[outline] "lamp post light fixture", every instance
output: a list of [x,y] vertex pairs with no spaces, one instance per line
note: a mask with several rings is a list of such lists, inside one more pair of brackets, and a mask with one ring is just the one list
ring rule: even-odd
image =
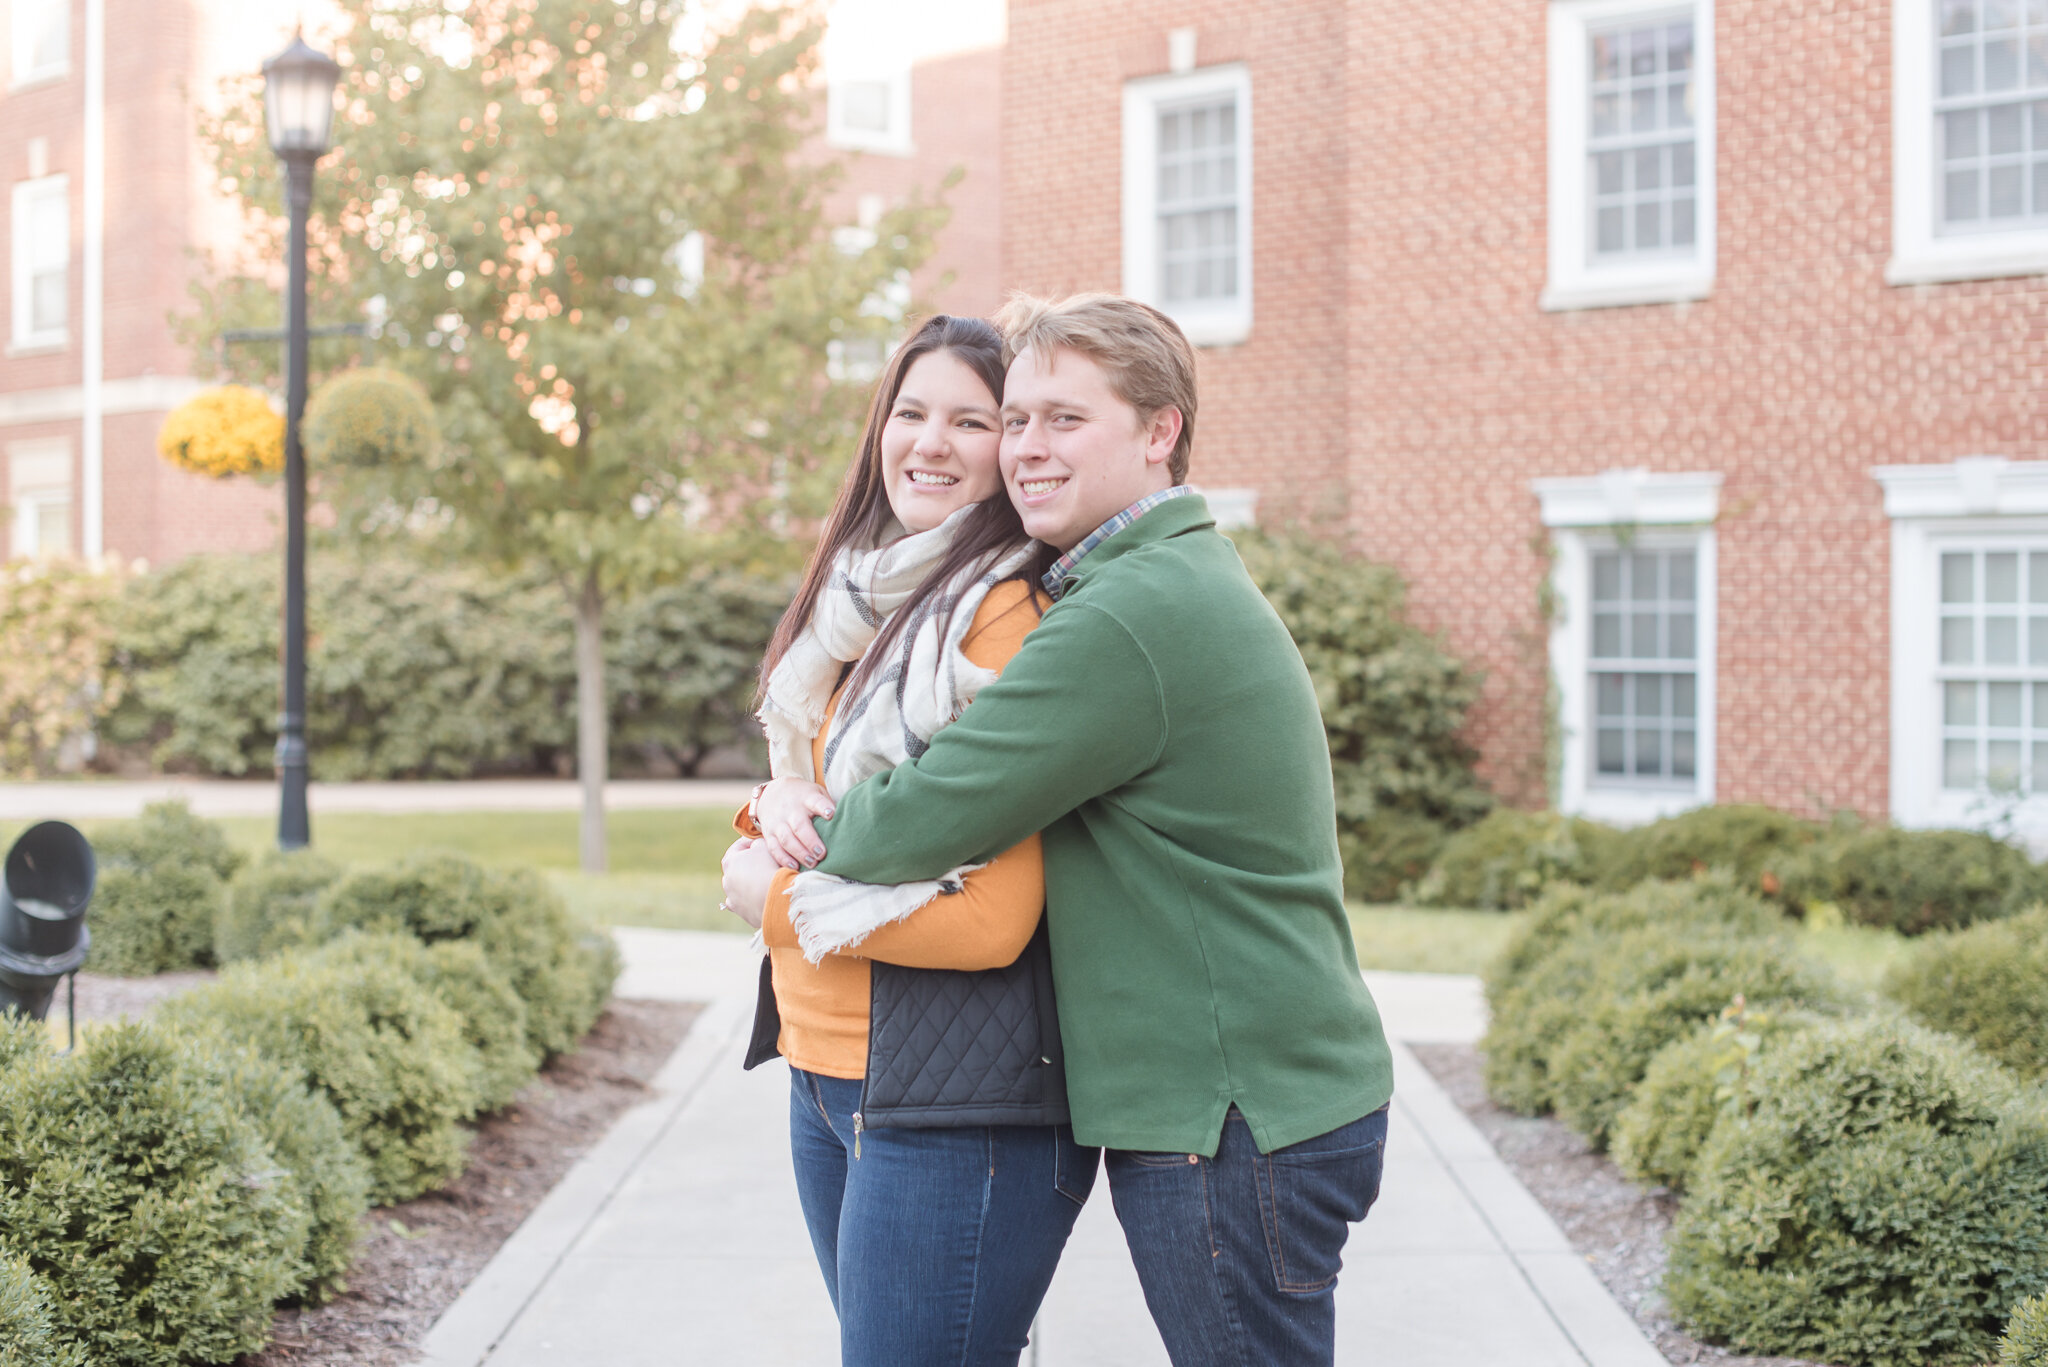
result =
[[45,821],[30,828],[11,846],[0,869],[0,1012],[15,1012],[33,1019],[44,1019],[57,984],[77,972],[89,950],[90,936],[83,922],[96,882],[96,862],[90,845],[76,828],[59,821]]
[[280,782],[279,849],[305,848],[310,839],[307,799],[308,762],[305,734],[305,592],[306,476],[300,430],[307,396],[308,348],[307,303],[307,220],[311,204],[314,163],[329,150],[339,65],[295,36],[290,46],[264,64],[266,121],[270,145],[284,164],[289,222],[285,309],[287,398],[285,446],[286,512],[285,608],[282,705],[276,754]]

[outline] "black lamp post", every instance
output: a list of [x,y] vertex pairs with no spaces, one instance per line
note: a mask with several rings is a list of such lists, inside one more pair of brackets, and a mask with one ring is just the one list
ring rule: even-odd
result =
[[328,151],[339,65],[295,36],[290,47],[264,64],[266,117],[270,144],[285,166],[289,220],[288,279],[286,295],[287,394],[285,473],[287,486],[283,698],[276,754],[281,796],[278,835],[280,850],[303,849],[309,842],[307,747],[305,737],[305,594],[306,478],[300,430],[307,394],[308,351],[306,234],[315,162]]
[[12,1011],[39,1020],[45,1016],[57,984],[77,971],[89,951],[90,937],[83,921],[96,881],[96,862],[90,845],[77,830],[64,822],[48,821],[29,828],[10,849],[0,870],[0,1012]]

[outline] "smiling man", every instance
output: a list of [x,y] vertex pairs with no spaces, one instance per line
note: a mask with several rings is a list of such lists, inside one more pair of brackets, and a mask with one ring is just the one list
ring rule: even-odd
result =
[[918,759],[852,788],[820,831],[829,850],[822,871],[870,883],[932,879],[1043,830],[1048,910],[1074,1132],[1081,1144],[1106,1146],[1110,1189],[1151,1309],[1176,1367],[1333,1361],[1335,1281],[1350,1223],[1363,1219],[1378,1193],[1392,1068],[1375,1007],[1362,983],[1343,905],[1330,765],[1315,694],[1296,647],[1186,479],[1196,410],[1194,353],[1176,324],[1145,304],[1090,294],[1055,303],[1017,298],[1000,319],[1012,356],[1002,411],[1001,474],[1028,532],[1063,552],[1044,579],[1056,602],[1002,675]]

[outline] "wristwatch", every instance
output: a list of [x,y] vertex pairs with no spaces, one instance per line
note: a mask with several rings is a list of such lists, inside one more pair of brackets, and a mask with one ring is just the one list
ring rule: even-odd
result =
[[761,782],[753,790],[746,808],[748,820],[753,824],[757,832],[761,830],[758,815],[758,804],[769,782]]

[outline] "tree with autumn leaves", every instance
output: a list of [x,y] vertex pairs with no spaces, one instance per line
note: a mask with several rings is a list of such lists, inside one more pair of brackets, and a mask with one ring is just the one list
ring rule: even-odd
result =
[[[381,325],[376,357],[426,386],[444,439],[423,459],[314,472],[321,493],[358,534],[420,537],[435,551],[513,568],[541,564],[558,577],[574,608],[585,868],[604,867],[601,795],[607,751],[602,635],[605,605],[708,557],[778,564],[786,531],[821,513],[857,439],[865,393],[831,377],[830,347],[887,337],[904,275],[925,257],[943,210],[916,200],[886,215],[870,235],[835,232],[822,207],[837,167],[806,152],[819,21],[804,10],[754,8],[713,32],[684,0],[346,0],[334,152],[319,165],[311,234],[314,321],[364,315]],[[208,128],[223,183],[247,205],[255,238],[247,270],[227,272],[200,291],[199,338],[264,309],[281,192],[253,81]],[[266,357],[237,356],[242,377],[260,378]]]

